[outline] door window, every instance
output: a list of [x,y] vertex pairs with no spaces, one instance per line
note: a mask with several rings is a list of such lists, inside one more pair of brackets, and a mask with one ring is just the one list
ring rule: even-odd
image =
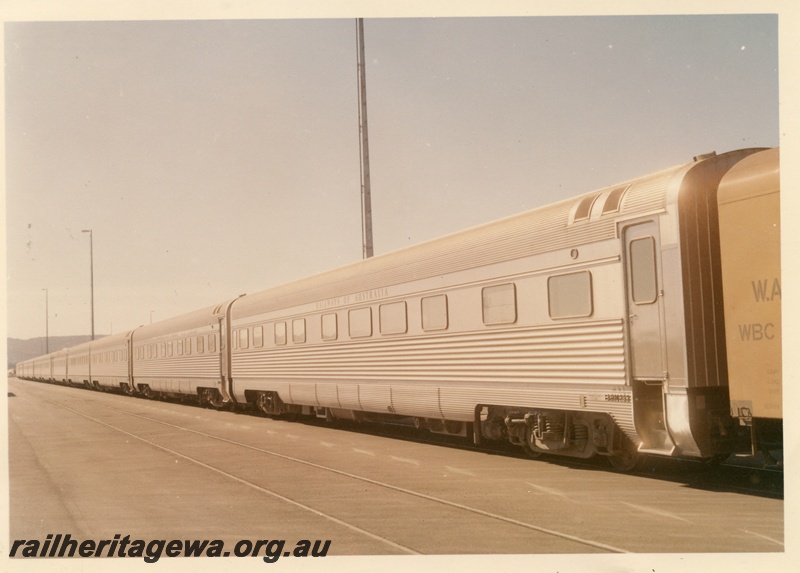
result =
[[655,302],[657,298],[656,263],[655,242],[653,237],[644,237],[630,241],[629,254],[631,273],[631,281],[632,299],[635,304],[650,304]]

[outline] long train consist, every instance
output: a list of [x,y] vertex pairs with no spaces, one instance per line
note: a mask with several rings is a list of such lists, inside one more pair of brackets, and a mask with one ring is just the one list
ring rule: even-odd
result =
[[188,397],[213,407],[250,407],[271,415],[296,414],[345,419],[410,422],[433,431],[470,436],[476,441],[508,440],[535,456],[546,453],[585,458],[603,454],[617,469],[632,469],[645,454],[715,459],[726,455],[782,447],[779,149],[745,149],[697,157],[690,163],[275,288],[20,363],[15,370],[20,378],[118,390],[147,397]]

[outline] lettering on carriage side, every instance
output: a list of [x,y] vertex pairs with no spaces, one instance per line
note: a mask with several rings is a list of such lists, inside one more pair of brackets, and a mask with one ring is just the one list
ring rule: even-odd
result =
[[605,394],[603,399],[607,402],[614,402],[629,403],[633,400],[630,394]]
[[349,294],[344,296],[336,297],[316,302],[316,310],[322,310],[335,307],[349,304],[350,300]]
[[751,284],[754,296],[756,302],[771,302],[781,298],[781,287],[779,278],[774,278],[770,279],[760,279],[751,281]]
[[741,341],[746,342],[753,342],[765,340],[774,340],[776,333],[775,325],[772,323],[761,324],[763,323],[749,323],[738,325]]
[[386,297],[390,296],[387,288],[378,288],[380,289],[375,289],[358,293],[354,295],[355,302],[363,302]]

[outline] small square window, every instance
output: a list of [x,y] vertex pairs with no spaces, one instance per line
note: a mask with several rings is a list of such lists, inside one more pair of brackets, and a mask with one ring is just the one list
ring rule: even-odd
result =
[[351,338],[368,337],[372,335],[372,315],[370,307],[366,307],[349,311],[349,334]]
[[292,337],[294,343],[302,343],[306,342],[306,326],[305,319],[294,319],[292,322]]
[[516,322],[517,317],[516,312],[516,292],[514,283],[508,283],[484,288],[482,292],[483,304],[483,322],[487,325],[491,325],[508,324]]
[[565,318],[590,316],[593,312],[592,289],[591,275],[589,271],[578,272],[550,277],[548,281],[548,290],[549,312],[551,318]]
[[446,295],[438,295],[436,296],[426,297],[421,299],[422,326],[423,330],[442,330],[448,328],[448,304]]
[[407,332],[407,311],[405,301],[380,305],[379,312],[380,330],[381,334],[401,334]]
[[275,340],[275,344],[279,346],[287,344],[287,331],[285,322],[281,322],[279,323],[275,323],[274,328]]
[[322,338],[324,340],[336,340],[338,336],[337,316],[334,312],[330,314],[326,314],[321,316]]

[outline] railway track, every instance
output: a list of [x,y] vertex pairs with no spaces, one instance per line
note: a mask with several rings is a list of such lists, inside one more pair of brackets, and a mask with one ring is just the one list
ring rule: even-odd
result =
[[[93,393],[70,388],[21,383],[13,402],[39,400],[48,413],[82,435],[94,434],[142,452],[146,460],[167,459],[167,473],[174,467],[197,476],[187,483],[169,485],[170,478],[160,469],[155,487],[165,479],[164,491],[141,492],[144,498],[183,497],[202,482],[214,483],[215,504],[236,506],[246,495],[249,505],[268,506],[263,527],[280,527],[288,515],[309,530],[325,530],[332,539],[350,541],[333,543],[343,554],[532,553],[621,553],[665,550],[650,538],[639,538],[641,521],[650,522],[679,539],[688,535],[687,524],[708,519],[705,512],[698,514],[693,501],[681,512],[654,503],[688,482],[690,497],[706,497],[696,490],[712,489],[741,497],[745,490],[725,485],[703,485],[698,477],[678,479],[661,471],[647,476],[615,473],[599,462],[568,462],[547,459],[531,460],[503,449],[481,450],[447,436],[424,436],[405,428],[382,428],[379,436],[373,427],[347,423],[330,426],[312,421],[301,423],[185,406],[168,401],[134,400],[106,393]],[[760,530],[765,541],[744,529],[735,534],[764,551],[782,544],[772,531]],[[730,544],[731,532],[724,526],[704,524],[711,534],[690,537],[692,544],[709,537]],[[718,476],[720,469],[697,466],[697,475]],[[599,528],[592,524],[595,519],[615,526]],[[759,503],[746,501],[745,505],[759,511]],[[136,471],[126,478],[138,482]],[[74,446],[77,453],[82,446],[80,440]]]
[[[783,466],[765,465],[762,457],[742,458],[731,456],[726,460],[716,463],[692,459],[649,457],[640,469],[632,473],[657,479],[668,480],[711,489],[715,488],[783,500],[784,493]],[[416,429],[412,425],[390,424],[366,421],[362,422],[339,420],[328,422],[312,417],[280,418],[269,416],[253,409],[237,409],[230,414],[285,420],[316,427],[335,427],[349,431],[373,435],[389,439],[400,440],[470,451],[479,451],[521,459],[529,459],[524,451],[505,442],[490,443],[476,446],[467,438],[434,433]],[[543,455],[530,463],[549,463],[568,467],[614,471],[604,458],[598,456],[587,460]],[[156,400],[199,409],[208,409],[193,402],[161,398]]]

